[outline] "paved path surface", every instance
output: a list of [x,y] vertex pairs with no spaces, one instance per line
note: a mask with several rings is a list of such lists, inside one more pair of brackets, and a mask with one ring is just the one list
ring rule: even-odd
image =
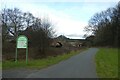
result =
[[21,78],[19,77],[34,78],[97,78],[95,64],[95,53],[99,50],[96,48],[91,48],[79,54],[74,56],[67,60],[61,62],[57,64],[41,70],[20,70],[16,71],[18,70],[7,71],[3,71],[3,77],[8,78],[12,77],[16,77]]

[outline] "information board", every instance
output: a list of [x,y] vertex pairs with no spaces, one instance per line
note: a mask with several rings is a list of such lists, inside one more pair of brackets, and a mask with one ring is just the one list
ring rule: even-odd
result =
[[18,36],[17,43],[17,48],[27,48],[27,38],[24,36],[20,36],[19,38]]

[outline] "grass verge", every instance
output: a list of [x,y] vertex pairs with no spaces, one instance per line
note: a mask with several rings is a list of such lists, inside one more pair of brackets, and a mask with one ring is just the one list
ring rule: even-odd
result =
[[82,49],[78,51],[72,51],[69,53],[61,55],[59,55],[55,57],[48,57],[43,59],[31,60],[28,61],[28,64],[25,64],[27,63],[23,60],[24,61],[19,61],[16,63],[13,61],[4,61],[2,65],[2,68],[5,69],[18,68],[28,68],[39,69],[44,68],[51,65],[55,64],[63,60],[65,60],[71,57],[72,56],[77,54],[84,50],[85,50],[87,49]]
[[96,68],[98,76],[98,77],[103,78],[118,78],[118,49],[116,48],[100,48],[95,57],[96,59]]

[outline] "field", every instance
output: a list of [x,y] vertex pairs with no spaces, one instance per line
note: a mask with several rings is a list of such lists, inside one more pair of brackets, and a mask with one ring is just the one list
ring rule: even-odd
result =
[[26,62],[23,60],[21,60],[16,63],[14,61],[10,61],[6,60],[8,61],[3,61],[2,69],[3,68],[4,69],[17,68],[27,68],[40,69],[54,64],[58,63],[63,60],[70,58],[70,57],[79,53],[84,50],[86,49],[80,49],[82,50],[74,51],[69,52],[71,53],[66,53],[62,55],[57,55],[59,56],[53,57],[51,56],[43,59],[29,60],[27,65]]
[[96,68],[98,76],[98,77],[103,78],[118,78],[118,49],[116,48],[100,48],[100,49],[96,55],[95,58],[96,56]]

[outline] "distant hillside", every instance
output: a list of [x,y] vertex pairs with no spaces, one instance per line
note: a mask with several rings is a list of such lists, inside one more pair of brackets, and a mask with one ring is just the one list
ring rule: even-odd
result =
[[84,39],[70,39],[68,40],[74,42],[78,41],[83,42],[87,40]]
[[61,35],[59,36],[55,39],[64,40],[68,40],[70,38],[65,37],[67,36]]
[[85,39],[72,39],[65,37],[67,36],[61,35],[55,38],[56,39],[61,41],[72,42],[81,42],[82,43],[86,41]]

